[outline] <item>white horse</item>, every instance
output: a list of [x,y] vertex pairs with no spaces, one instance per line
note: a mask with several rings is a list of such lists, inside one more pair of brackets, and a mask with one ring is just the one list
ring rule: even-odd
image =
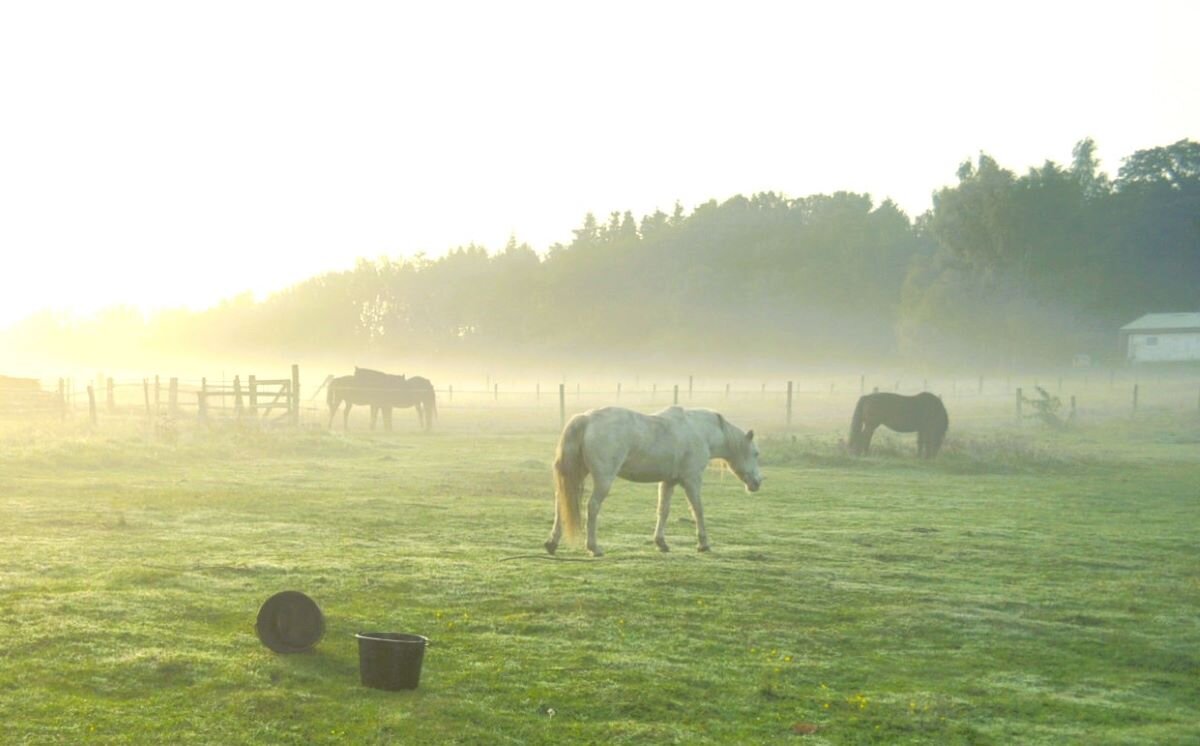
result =
[[594,557],[603,554],[596,541],[597,518],[602,504],[617,476],[633,482],[659,482],[657,521],[653,540],[661,551],[669,551],[664,534],[674,486],[683,486],[697,529],[699,552],[710,550],[703,517],[701,490],[703,473],[713,457],[725,460],[750,493],[758,490],[764,479],[758,467],[758,447],[753,441],[753,430],[744,432],[713,411],[701,409],[688,410],[675,406],[649,416],[628,409],[613,407],[594,409],[574,416],[565,427],[559,441],[554,468],[556,483],[556,506],[554,524],[544,548],[554,555],[565,528],[568,539],[578,535],[581,520],[580,505],[584,479],[590,473],[593,479],[593,491],[588,503],[587,548]]

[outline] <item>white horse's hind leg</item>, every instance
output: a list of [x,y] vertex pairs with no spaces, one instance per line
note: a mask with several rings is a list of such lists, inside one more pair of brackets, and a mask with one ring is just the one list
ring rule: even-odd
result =
[[553,525],[548,539],[544,544],[546,551],[551,555],[555,554],[563,532],[563,523],[560,506],[556,496],[555,503],[555,512]]
[[587,547],[592,556],[599,557],[604,555],[599,547],[596,539],[597,521],[601,506],[611,487],[612,479],[599,478],[593,473],[594,488],[588,504]]
[[699,480],[694,482],[685,481],[683,485],[689,504],[690,510],[697,527],[698,551],[704,552],[709,551],[710,547],[704,522],[700,484]]
[[657,515],[657,520],[654,535],[654,541],[661,552],[668,552],[669,548],[665,540],[665,528],[668,518],[672,494],[675,486],[675,482],[664,481],[659,484]]

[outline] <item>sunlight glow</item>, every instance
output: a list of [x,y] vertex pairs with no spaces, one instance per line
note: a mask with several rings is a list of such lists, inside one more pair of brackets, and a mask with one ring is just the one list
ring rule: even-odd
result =
[[350,267],[357,257],[435,255],[472,241],[495,251],[512,235],[541,251],[569,239],[585,214],[630,210],[637,215],[772,189],[792,197],[846,189],[892,199],[913,216],[929,209],[932,191],[953,181],[957,164],[984,151],[1018,172],[1049,159],[1066,162],[1076,141],[1093,136],[1109,174],[1133,151],[1200,135],[1200,104],[1191,79],[1200,57],[1189,35],[1200,21],[1200,6],[1179,2],[1108,6],[1085,3],[1014,3],[999,7],[930,2],[817,7],[796,3],[480,3],[441,5],[273,3],[64,3],[5,4],[0,10],[0,168],[1,326],[46,307],[82,313],[121,303],[151,309],[181,305],[202,307],[247,290],[262,296],[317,273]]

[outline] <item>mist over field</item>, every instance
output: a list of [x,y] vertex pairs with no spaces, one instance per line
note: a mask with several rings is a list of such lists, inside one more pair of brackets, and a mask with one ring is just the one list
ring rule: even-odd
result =
[[[769,3],[374,4],[218,3],[190,6],[132,2],[0,5],[0,334],[0,744],[1140,744],[1200,743],[1200,148],[1194,87],[1196,10],[1190,3],[826,4]],[[1029,155],[1060,139],[1057,157]]]
[[149,314],[121,305],[83,318],[46,311],[10,326],[2,336],[9,364],[42,359],[73,367],[143,366],[160,361],[314,360],[418,371],[536,371],[539,376],[596,369],[683,373],[694,365],[725,375],[783,374],[790,366],[879,366],[971,372],[1069,366],[1078,354],[1104,365],[1124,362],[1117,329],[1147,312],[1196,310],[1196,279],[1200,274],[1200,143],[1185,140],[1127,155],[1114,177],[1100,170],[1092,140],[1081,140],[1069,165],[1051,162],[1017,175],[985,154],[961,164],[956,185],[937,190],[931,211],[911,217],[889,202],[849,192],[794,198],[767,192],[645,215],[586,216],[571,238],[539,254],[513,236],[505,247],[462,246],[439,258],[362,258],[353,270],[326,272],[262,299],[241,295],[200,311],[168,310]]

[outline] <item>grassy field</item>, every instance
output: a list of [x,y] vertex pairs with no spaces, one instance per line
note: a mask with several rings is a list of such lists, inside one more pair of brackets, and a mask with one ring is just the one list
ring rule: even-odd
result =
[[[714,552],[699,555],[685,501],[677,499],[667,535],[675,551],[660,555],[652,543],[654,487],[619,483],[604,507],[599,534],[608,556],[594,562],[578,547],[563,547],[557,562],[539,554],[551,520],[550,466],[556,435],[551,429],[467,427],[452,421],[430,436],[407,430],[388,435],[183,428],[149,434],[132,425],[89,434],[83,425],[8,426],[0,432],[0,738],[2,743],[963,743],[1194,743],[1200,740],[1200,420],[1193,414],[1083,425],[1067,430],[957,427],[936,464],[917,463],[910,438],[881,437],[875,456],[857,461],[841,455],[833,429],[766,433],[762,443],[766,487],[752,497],[730,476],[710,471],[704,505]],[[432,638],[419,690],[393,694],[359,686],[354,632],[368,630],[420,633]],[[327,615],[327,635],[312,654],[275,655],[257,641],[252,624],[263,600],[284,589],[304,590]]]

